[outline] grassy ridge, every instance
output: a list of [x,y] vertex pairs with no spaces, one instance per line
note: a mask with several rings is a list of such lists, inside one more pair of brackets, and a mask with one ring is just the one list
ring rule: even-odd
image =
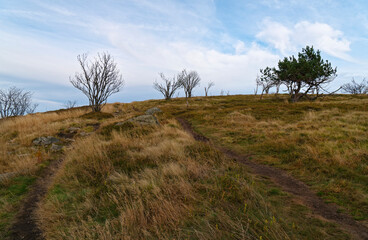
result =
[[[276,99],[272,97],[261,101],[253,96],[232,96],[220,98],[216,97],[206,99],[202,98],[193,101],[190,111],[178,111],[190,119],[196,128],[216,142],[246,154],[251,154],[254,160],[288,170],[295,176],[312,186],[318,194],[327,201],[335,202],[358,220],[368,221],[368,146],[368,98],[363,96],[351,96],[335,96],[326,98],[322,101],[290,104],[283,98]],[[167,109],[176,109],[181,105],[172,103]]]
[[[367,133],[368,97],[340,96],[327,97],[321,101],[290,104],[282,95],[278,98],[268,97],[261,101],[256,96],[194,97],[187,108],[184,99],[146,101],[127,104],[107,104],[103,111],[109,114],[109,118],[96,119],[92,116],[86,115],[87,109],[79,109],[26,116],[1,122],[0,155],[0,169],[4,172],[17,171],[20,178],[0,185],[0,234],[9,226],[21,198],[27,193],[27,189],[47,160],[53,157],[50,153],[32,148],[31,142],[35,137],[58,134],[73,125],[86,130],[97,123],[101,125],[100,130],[86,137],[77,137],[71,148],[64,152],[66,159],[39,211],[41,226],[48,239],[256,239],[351,239],[348,235],[336,226],[313,215],[308,208],[301,205],[267,179],[250,175],[245,167],[228,159],[209,145],[196,142],[186,133],[181,130],[175,118],[179,116],[188,118],[196,129],[212,139],[216,143],[246,154],[250,154],[253,160],[284,169],[308,184],[324,199],[337,203],[341,208],[362,222],[367,221],[368,138]],[[158,115],[161,127],[141,127],[134,125],[114,127],[114,123],[143,114],[145,110],[156,105],[164,111]]]
[[[244,167],[227,158],[207,144],[196,142],[178,127],[177,122],[170,117],[174,112],[169,110],[170,106],[161,101],[152,102],[133,103],[134,108],[124,111],[124,119],[126,114],[134,115],[160,103],[165,112],[159,116],[162,126],[158,127],[139,127],[123,129],[119,131],[104,131],[111,128],[112,120],[103,123],[100,133],[77,141],[73,150],[67,153],[65,165],[59,173],[40,212],[43,228],[48,239],[242,239],[325,239],[329,237],[341,239],[349,239],[348,235],[332,224],[315,218],[308,209],[292,201],[290,197],[267,180],[250,176]],[[180,100],[169,104],[182,104]],[[118,116],[114,121],[120,121]]]

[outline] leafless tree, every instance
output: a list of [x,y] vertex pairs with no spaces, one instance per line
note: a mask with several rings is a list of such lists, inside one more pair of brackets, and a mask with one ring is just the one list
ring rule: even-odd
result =
[[189,104],[189,103],[188,99],[192,97],[192,92],[195,87],[199,86],[201,80],[197,72],[195,71],[190,71],[189,73],[184,69],[179,76],[180,81],[185,93],[187,108]]
[[283,85],[279,82],[277,82],[273,85],[277,88],[276,89],[275,95],[277,96],[279,94],[281,85]]
[[0,114],[1,118],[4,118],[12,116],[19,116],[34,112],[38,105],[39,104],[32,104],[32,93],[28,91],[24,91],[18,88],[14,87],[11,87],[7,90],[0,90]]
[[71,101],[73,100],[68,100],[64,105],[64,106],[66,109],[70,109],[76,107],[77,103],[77,101],[75,100]]
[[[260,70],[261,74],[261,77],[257,76],[256,81],[257,86],[261,86],[262,88],[260,99],[262,99],[264,94],[268,95],[270,89],[274,86],[276,86],[275,80],[274,79],[274,75],[271,71],[272,69],[268,67],[264,69],[262,69]],[[277,93],[279,89],[279,86],[282,84],[279,84],[277,88]]]
[[200,77],[196,71],[190,71],[188,74],[185,68],[179,76],[180,80],[186,96],[186,98],[191,98],[192,96],[192,92],[195,87],[199,86],[201,80]]
[[259,75],[257,75],[256,80],[256,88],[254,90],[254,95],[257,95],[259,86],[261,86],[260,78]]
[[205,93],[206,98],[208,96],[208,92],[210,88],[214,86],[214,81],[213,83],[212,81],[208,83],[207,87],[204,87]]
[[[260,87],[262,88],[261,97],[260,96],[261,100],[263,97],[263,93],[268,94],[271,88],[273,87],[277,88],[276,89],[275,95],[277,96],[279,94],[280,88],[282,84],[280,82],[274,81],[270,78],[267,76],[263,74],[263,70],[261,70],[262,76],[257,75],[256,80],[256,87],[254,91],[254,95],[257,95],[258,91],[259,86]],[[267,71],[266,69],[265,71]]]
[[348,83],[341,86],[342,89],[346,92],[350,94],[367,94],[368,92],[368,84],[365,78],[363,79],[361,83],[357,83],[354,78],[353,78],[351,83]]
[[177,90],[181,87],[181,80],[179,76],[175,76],[172,78],[167,78],[163,73],[159,73],[160,76],[163,81],[161,84],[156,81],[154,83],[154,88],[158,91],[162,93],[165,98],[165,100],[170,100],[176,91]]
[[70,81],[74,87],[80,90],[88,97],[90,106],[94,112],[100,112],[102,108],[106,102],[108,97],[115,93],[119,92],[123,86],[124,82],[115,62],[112,56],[106,52],[97,54],[99,55],[92,61],[87,61],[87,54],[78,55],[77,59],[82,69],[82,73],[76,73],[74,78],[70,77]]

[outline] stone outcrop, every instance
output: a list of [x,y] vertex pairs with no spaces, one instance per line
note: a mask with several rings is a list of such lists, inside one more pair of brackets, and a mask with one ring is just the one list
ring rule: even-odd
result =
[[62,145],[58,145],[53,143],[50,148],[51,151],[53,152],[57,152],[62,150],[63,148],[63,146]]
[[32,143],[35,145],[42,146],[46,146],[51,145],[51,144],[60,142],[61,141],[57,138],[50,136],[46,136],[48,137],[40,137],[33,140]]
[[162,112],[161,109],[158,108],[158,107],[154,107],[149,109],[144,113],[147,115],[152,115],[156,113]]
[[141,115],[127,120],[123,122],[119,122],[115,124],[117,126],[122,125],[127,122],[136,123],[140,125],[159,125],[159,123],[156,117],[152,115]]

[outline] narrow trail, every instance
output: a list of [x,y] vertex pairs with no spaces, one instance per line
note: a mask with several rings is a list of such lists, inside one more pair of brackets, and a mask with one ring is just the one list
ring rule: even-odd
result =
[[[368,240],[368,228],[356,221],[350,216],[346,214],[338,212],[338,207],[332,204],[327,204],[312,191],[307,185],[291,176],[284,171],[276,168],[265,165],[249,160],[249,156],[239,154],[229,149],[213,145],[227,156],[249,167],[253,173],[267,177],[277,184],[285,191],[294,195],[295,198],[311,209],[313,214],[318,215],[329,221],[335,222],[352,235],[355,239]],[[178,122],[180,123],[184,130],[188,132],[193,136],[195,140],[212,144],[208,138],[194,131],[190,123],[184,119],[180,118],[177,118]]]
[[[49,188],[53,181],[53,178],[61,166],[64,160],[64,156],[62,156],[57,160],[52,161],[43,171],[36,181],[32,186],[24,200],[22,201],[21,206],[16,216],[13,224],[10,228],[10,235],[9,240],[44,240],[42,232],[38,225],[38,219],[37,214],[39,203],[43,200],[47,193]],[[75,137],[76,132],[66,134],[64,133],[58,133],[58,137],[66,139],[71,139]],[[95,124],[87,124],[87,126],[91,126],[94,128],[94,132],[100,128],[100,122]]]
[[38,211],[38,204],[43,198],[46,194],[54,176],[64,159],[62,159],[52,161],[46,169],[44,169],[41,175],[32,186],[28,194],[24,200],[23,199],[22,205],[17,215],[14,223],[10,229],[11,234],[9,239],[12,240],[44,240],[41,229],[39,229],[37,222],[38,220],[36,214],[37,209]]

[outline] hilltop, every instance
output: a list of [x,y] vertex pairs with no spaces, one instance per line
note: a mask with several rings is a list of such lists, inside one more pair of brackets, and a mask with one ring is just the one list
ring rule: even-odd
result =
[[184,99],[155,100],[140,102],[106,104],[100,113],[90,113],[89,108],[83,107],[11,118],[0,120],[0,236],[11,239],[15,239],[25,233],[29,239],[366,239],[368,235],[368,97],[364,95],[332,95],[313,101],[290,103],[284,95],[273,96],[269,95],[260,100],[258,95],[191,97],[188,108]]

